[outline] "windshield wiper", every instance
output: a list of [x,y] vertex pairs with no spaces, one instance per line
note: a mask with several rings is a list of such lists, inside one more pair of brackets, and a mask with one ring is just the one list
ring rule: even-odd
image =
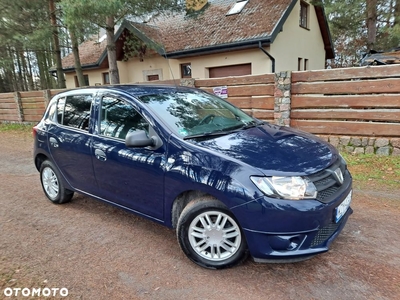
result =
[[182,138],[185,140],[194,138],[198,138],[212,136],[220,136],[228,134],[236,131],[237,130],[233,131],[231,130],[227,131],[223,130],[225,131],[217,131],[209,132],[198,134],[196,134],[188,135]]
[[197,138],[211,136],[219,136],[229,134],[235,132],[237,132],[242,129],[242,126],[240,125],[236,125],[234,126],[233,126],[217,130],[214,131],[197,134],[194,134],[186,136],[183,138],[184,140],[193,138]]
[[208,132],[197,134],[188,135],[182,138],[185,140],[188,139],[205,137],[212,136],[219,136],[228,134],[244,130],[264,124],[264,122],[262,121],[251,121],[250,123],[237,125],[222,129],[210,132]]
[[259,125],[263,125],[265,123],[262,121],[256,120],[258,121],[252,121],[243,125],[241,128],[241,129],[245,129],[243,130],[247,129],[259,126]]

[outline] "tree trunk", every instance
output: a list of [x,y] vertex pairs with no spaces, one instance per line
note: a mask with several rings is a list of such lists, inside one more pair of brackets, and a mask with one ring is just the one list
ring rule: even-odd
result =
[[118,84],[120,83],[119,74],[117,63],[116,52],[116,47],[114,39],[114,25],[115,25],[113,16],[106,18],[106,23],[107,45],[107,51],[109,66],[110,83],[113,84]]
[[5,73],[5,77],[7,82],[6,88],[6,92],[12,92],[16,90],[14,84],[14,79],[13,72],[11,70],[7,70]]
[[54,47],[53,52],[54,50],[54,59],[56,62],[57,74],[58,88],[65,88],[66,86],[65,79],[63,71],[62,66],[61,52],[59,42],[58,27],[56,19],[55,5],[54,0],[49,0],[50,19],[51,21],[53,41]]
[[373,50],[376,42],[377,28],[377,0],[367,0],[367,29],[368,33],[367,48],[368,51]]
[[[53,52],[51,47],[51,43],[49,43],[47,50],[43,52],[44,56],[44,65],[46,69],[44,70],[49,70],[54,64],[54,57]],[[47,71],[45,72],[46,80],[47,84],[49,89],[53,88],[57,88],[58,86],[54,76],[52,75],[54,74]]]
[[29,90],[29,78],[30,74],[29,74],[24,50],[19,50],[19,53],[21,61],[23,73],[23,75],[24,83],[23,81],[24,90],[27,91]]
[[394,26],[399,25],[400,23],[400,0],[396,0],[394,11],[394,15],[395,19],[394,22]]
[[27,72],[28,82],[28,86],[29,90],[33,90],[35,89],[33,79],[33,75],[31,62],[30,58],[31,52],[27,50],[26,49],[27,57],[27,65],[28,69]]
[[9,80],[12,85],[12,91],[18,91],[17,77],[15,72],[14,59],[13,51],[9,45],[7,45],[8,56],[10,59],[9,67],[10,71],[11,71],[9,76],[10,80]]
[[45,74],[44,61],[43,57],[44,55],[40,50],[36,50],[35,53],[37,61],[37,65],[39,70],[39,76],[40,82],[39,89],[48,89],[47,82]]
[[18,87],[18,91],[25,91],[25,87],[24,83],[22,67],[19,52],[16,48],[15,51],[15,55],[18,68],[18,79],[17,83]]
[[81,87],[86,85],[83,73],[79,55],[79,45],[78,40],[75,34],[75,29],[71,28],[70,28],[69,32],[71,40],[72,45],[72,49],[74,57],[75,70],[77,77],[79,86]]
[[1,73],[0,74],[0,93],[4,93],[6,92],[5,83],[5,77],[4,79]]

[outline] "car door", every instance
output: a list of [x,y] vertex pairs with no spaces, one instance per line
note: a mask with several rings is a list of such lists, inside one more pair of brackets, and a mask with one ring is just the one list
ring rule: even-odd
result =
[[72,94],[65,97],[59,98],[57,102],[57,116],[55,121],[49,124],[48,131],[48,141],[50,152],[52,159],[71,186],[78,190],[82,190],[89,193],[93,193],[96,189],[97,185],[94,175],[92,164],[91,151],[91,135],[90,131],[91,121],[92,104],[93,94]]
[[125,145],[125,137],[129,133],[136,130],[144,130],[148,132],[150,125],[134,106],[132,102],[117,96],[107,96],[102,97],[98,113],[99,117],[98,132],[93,137],[93,166],[99,190],[99,195],[103,198],[114,203],[159,220],[163,219],[164,178],[165,152],[165,144],[156,150],[148,147],[130,148]]

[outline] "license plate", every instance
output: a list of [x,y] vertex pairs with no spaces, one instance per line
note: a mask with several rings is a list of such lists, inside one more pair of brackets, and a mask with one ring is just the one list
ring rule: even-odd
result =
[[350,192],[344,200],[335,210],[335,223],[338,223],[343,216],[347,211],[350,205],[352,198],[352,191],[350,191]]

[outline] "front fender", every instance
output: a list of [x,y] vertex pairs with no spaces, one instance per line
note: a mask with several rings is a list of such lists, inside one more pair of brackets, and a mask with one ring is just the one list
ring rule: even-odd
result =
[[[237,171],[235,177],[228,173],[209,168],[193,165],[186,165],[172,168],[165,173],[165,212],[171,212],[174,201],[181,195],[187,192],[197,191],[200,194],[208,194],[222,202],[230,209],[244,204],[253,200],[254,195],[258,193],[254,185],[249,179],[250,174],[242,174]],[[165,222],[171,227],[171,214],[166,213]]]

